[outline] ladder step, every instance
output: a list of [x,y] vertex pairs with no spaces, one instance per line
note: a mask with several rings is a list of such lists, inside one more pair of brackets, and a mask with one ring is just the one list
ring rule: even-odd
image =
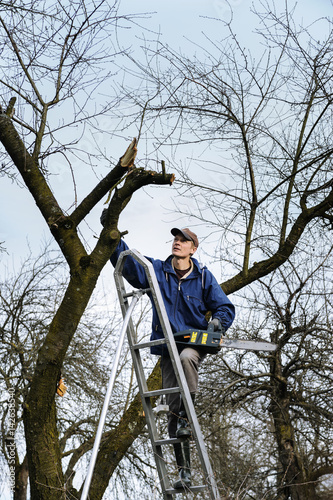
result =
[[183,442],[189,438],[187,437],[183,437],[179,438],[169,438],[161,439],[154,441],[154,444],[157,446],[167,445],[172,444],[179,443]]
[[165,337],[161,339],[155,340],[153,341],[143,342],[136,344],[135,344],[131,347],[135,350],[145,348],[149,348],[149,347],[161,345],[166,343]]
[[165,491],[165,493],[170,494],[174,494],[188,492],[198,492],[203,491],[207,489],[207,486],[205,485],[197,485],[199,486],[195,486],[180,488],[174,489],[176,488],[167,488]]
[[147,293],[151,291],[151,288],[145,288],[147,289],[143,289],[133,290],[133,291],[128,293],[124,293],[122,294],[122,298],[125,299],[129,297],[131,297],[139,294],[143,294]]
[[146,398],[148,397],[152,397],[161,396],[167,394],[180,393],[180,388],[178,387],[175,387],[171,388],[166,388],[158,390],[153,391],[143,392],[142,396]]

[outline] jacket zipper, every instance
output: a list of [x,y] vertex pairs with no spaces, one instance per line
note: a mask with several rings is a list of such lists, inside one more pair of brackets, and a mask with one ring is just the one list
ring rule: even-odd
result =
[[[175,302],[174,307],[174,319],[176,319],[176,308],[178,301],[180,289],[181,284],[181,280],[178,280],[178,282],[177,293]],[[177,323],[177,331],[179,330],[179,326]]]

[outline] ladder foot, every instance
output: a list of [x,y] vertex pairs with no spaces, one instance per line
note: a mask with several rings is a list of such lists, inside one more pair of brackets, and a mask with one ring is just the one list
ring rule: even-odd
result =
[[[207,491],[207,485],[195,485],[197,486],[192,486],[177,488],[168,488],[163,492],[166,494],[182,494],[185,490],[189,492],[196,493]],[[219,497],[215,496],[217,497],[211,497],[215,500],[219,499]]]

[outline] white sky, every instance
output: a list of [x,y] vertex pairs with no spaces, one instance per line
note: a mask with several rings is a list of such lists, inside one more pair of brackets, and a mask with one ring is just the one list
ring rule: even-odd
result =
[[[140,13],[151,12],[151,18],[140,23],[151,30],[151,40],[155,37],[154,33],[161,32],[161,39],[176,49],[180,48],[189,52],[194,50],[192,44],[187,39],[200,43],[204,38],[202,32],[208,33],[211,39],[219,39],[223,34],[222,23],[210,19],[220,17],[229,20],[230,10],[225,0],[170,0],[166,2],[156,2],[156,0],[128,0],[122,2],[121,13]],[[167,209],[172,207],[171,197],[173,193],[172,188],[158,189],[149,187],[135,195],[120,218],[119,230],[129,230],[126,240],[130,246],[147,255],[159,258],[166,258],[170,251],[171,236],[170,228],[178,225],[182,227],[190,225],[191,221],[179,218],[177,214],[169,213]],[[8,179],[2,178],[0,196],[1,221],[0,226],[0,239],[9,253],[0,255],[0,266],[11,266],[12,261],[16,262],[27,255],[29,243],[33,253],[38,253],[43,241],[50,239],[50,233],[32,198],[25,189],[20,189]],[[231,0],[229,3],[233,9],[236,30],[242,43],[252,47],[254,43],[253,28],[249,8],[252,3],[247,0]],[[332,0],[300,0],[297,11],[299,20],[303,19],[306,25],[320,16],[332,15]],[[61,176],[62,165],[58,165],[59,176],[54,181],[54,187],[61,195],[61,205],[64,210],[71,205],[73,200],[72,184]],[[130,43],[138,50],[143,29],[139,26],[133,30],[123,32],[123,45]],[[103,206],[103,202],[88,216],[89,227],[98,233],[100,229],[99,216]],[[83,173],[80,180],[79,201],[85,196],[94,181],[87,173]],[[198,259],[211,267],[218,280],[223,278],[218,264],[213,264],[200,249],[197,254]],[[115,139],[110,146],[115,157],[121,156],[127,146],[127,142]],[[82,229],[87,236],[92,233],[83,222]],[[133,127],[128,132],[129,139],[137,133]],[[91,141],[91,137],[84,137],[88,146]],[[203,236],[202,229],[198,229],[198,237]],[[95,241],[91,236],[89,244],[94,245]],[[86,180],[88,189],[83,189]],[[138,156],[140,159],[140,145]]]

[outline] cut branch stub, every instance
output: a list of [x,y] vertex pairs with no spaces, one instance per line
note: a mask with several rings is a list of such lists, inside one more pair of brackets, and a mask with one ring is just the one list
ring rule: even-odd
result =
[[15,110],[14,106],[16,101],[16,97],[12,97],[9,101],[9,103],[6,110],[6,115],[10,117],[11,119],[14,116]]
[[[172,185],[175,179],[175,174],[171,174],[169,177],[169,184]],[[165,173],[163,173],[163,176],[165,176]]]
[[122,167],[130,169],[134,164],[135,159],[137,154],[137,140],[138,139],[134,138],[131,143],[128,147],[125,153],[120,159],[120,163]]

